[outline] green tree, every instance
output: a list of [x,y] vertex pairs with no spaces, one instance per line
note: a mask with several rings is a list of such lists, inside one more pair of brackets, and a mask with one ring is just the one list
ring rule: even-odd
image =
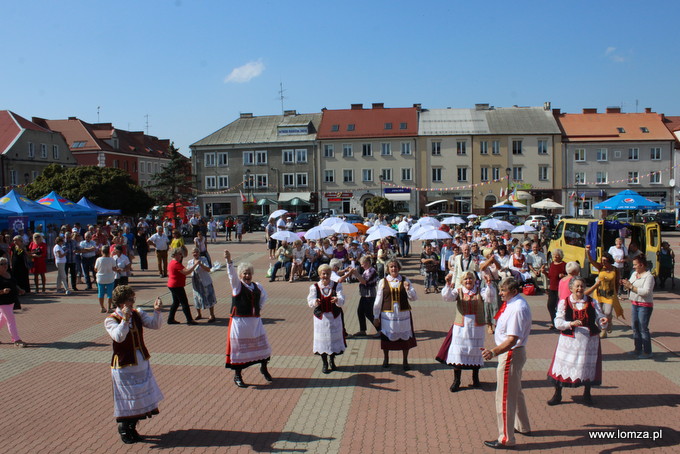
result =
[[168,149],[170,156],[170,160],[162,169],[162,170],[154,175],[149,186],[152,195],[160,205],[167,205],[182,199],[192,198],[194,194],[194,190],[191,178],[191,166],[189,160],[179,152],[172,142]]
[[96,204],[111,209],[121,209],[124,214],[133,215],[147,212],[155,202],[145,191],[134,182],[128,173],[120,169],[92,166],[80,166],[73,168],[66,168],[56,164],[49,164],[35,181],[26,187],[26,196],[31,199],[37,199],[53,191],[70,200],[76,202],[84,196]]
[[394,205],[392,201],[386,198],[382,197],[373,197],[366,202],[366,211],[370,213],[381,214],[391,214],[395,213]]

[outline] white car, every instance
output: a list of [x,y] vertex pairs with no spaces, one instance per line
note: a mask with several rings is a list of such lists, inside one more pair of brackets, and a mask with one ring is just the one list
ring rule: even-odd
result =
[[541,225],[548,222],[548,220],[546,216],[540,215],[529,215],[531,216],[527,216],[527,218],[524,224],[525,225],[530,226],[537,230],[539,230]]

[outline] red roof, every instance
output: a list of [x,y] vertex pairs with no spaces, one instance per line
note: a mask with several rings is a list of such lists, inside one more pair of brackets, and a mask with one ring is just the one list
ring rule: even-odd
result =
[[576,142],[659,141],[675,140],[673,136],[665,126],[662,115],[650,111],[645,113],[598,113],[564,114],[555,115],[564,133],[566,142]]
[[0,154],[5,152],[16,140],[23,130],[33,130],[42,132],[53,133],[50,130],[40,126],[8,110],[2,110],[0,113]]
[[[75,117],[71,117],[65,120],[50,120],[33,117],[34,122],[47,127],[55,131],[61,132],[73,153],[88,151],[112,151],[111,147],[103,141],[96,138],[92,125]],[[75,142],[84,142],[83,146],[73,148]]]
[[319,130],[317,135],[318,139],[364,138],[377,137],[413,137],[418,135],[418,116],[419,108],[415,107],[407,108],[385,108],[380,104],[374,104],[373,108],[365,109],[359,105],[354,105],[352,109],[324,110]]
[[680,131],[680,116],[665,116],[665,123],[667,127],[670,131]]

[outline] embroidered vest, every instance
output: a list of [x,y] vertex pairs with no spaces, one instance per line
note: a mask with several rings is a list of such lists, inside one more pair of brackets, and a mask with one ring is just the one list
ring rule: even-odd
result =
[[485,325],[484,301],[479,293],[472,295],[463,294],[463,292],[459,290],[458,296],[456,302],[456,313],[454,321],[454,325],[460,326],[464,326],[464,315],[475,315],[475,326],[481,326]]
[[[145,346],[143,336],[143,326],[141,317],[136,310],[131,313],[132,324],[128,334],[122,342],[113,341],[113,354],[111,362],[111,367],[117,369],[137,364],[136,349],[141,350],[143,357],[147,360],[151,357]],[[120,324],[124,319],[115,313],[108,316],[115,320]]]
[[231,316],[250,317],[260,317],[260,302],[261,292],[257,284],[253,284],[253,290],[251,290],[246,286],[242,284],[241,287],[241,292],[237,295],[232,297]]
[[388,312],[392,312],[394,304],[398,303],[399,307],[399,311],[410,311],[411,309],[408,299],[408,296],[404,284],[404,280],[401,281],[399,287],[395,288],[392,287],[386,277],[383,283],[383,299],[381,311]]
[[[576,320],[581,320],[583,324],[582,326],[588,328],[592,337],[599,334],[601,330],[597,325],[597,314],[592,300],[590,297],[586,297],[587,307],[582,310],[577,310],[573,308],[570,301],[567,302],[565,313],[565,320],[570,322]],[[572,327],[570,329],[562,331],[562,335],[570,337],[574,337],[574,331]]]
[[331,301],[331,297],[332,298],[337,296],[337,281],[332,283],[331,291],[328,295],[324,295],[321,289],[318,284],[319,283],[315,284],[317,298],[320,300],[320,304],[314,308],[314,316],[318,318],[318,319],[322,319],[324,313],[332,313],[334,318],[337,318],[342,312],[341,308]]

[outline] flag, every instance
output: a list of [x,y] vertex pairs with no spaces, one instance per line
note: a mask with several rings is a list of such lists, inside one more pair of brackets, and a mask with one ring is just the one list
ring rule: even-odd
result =
[[512,202],[513,201],[517,201],[517,188],[516,186],[513,190],[511,197]]
[[504,196],[505,192],[505,189],[503,188],[501,188],[500,193],[500,198],[503,199],[505,195]]
[[247,200],[245,196],[244,195],[240,189],[239,191],[242,202],[247,202]]
[[586,194],[584,193],[582,193],[580,198],[581,198],[582,201],[585,201],[586,197]]
[[576,194],[575,191],[573,191],[569,193],[569,199],[573,199],[574,198]]
[[257,203],[257,200],[255,195],[253,194],[251,194],[252,199],[251,202],[253,203]]

